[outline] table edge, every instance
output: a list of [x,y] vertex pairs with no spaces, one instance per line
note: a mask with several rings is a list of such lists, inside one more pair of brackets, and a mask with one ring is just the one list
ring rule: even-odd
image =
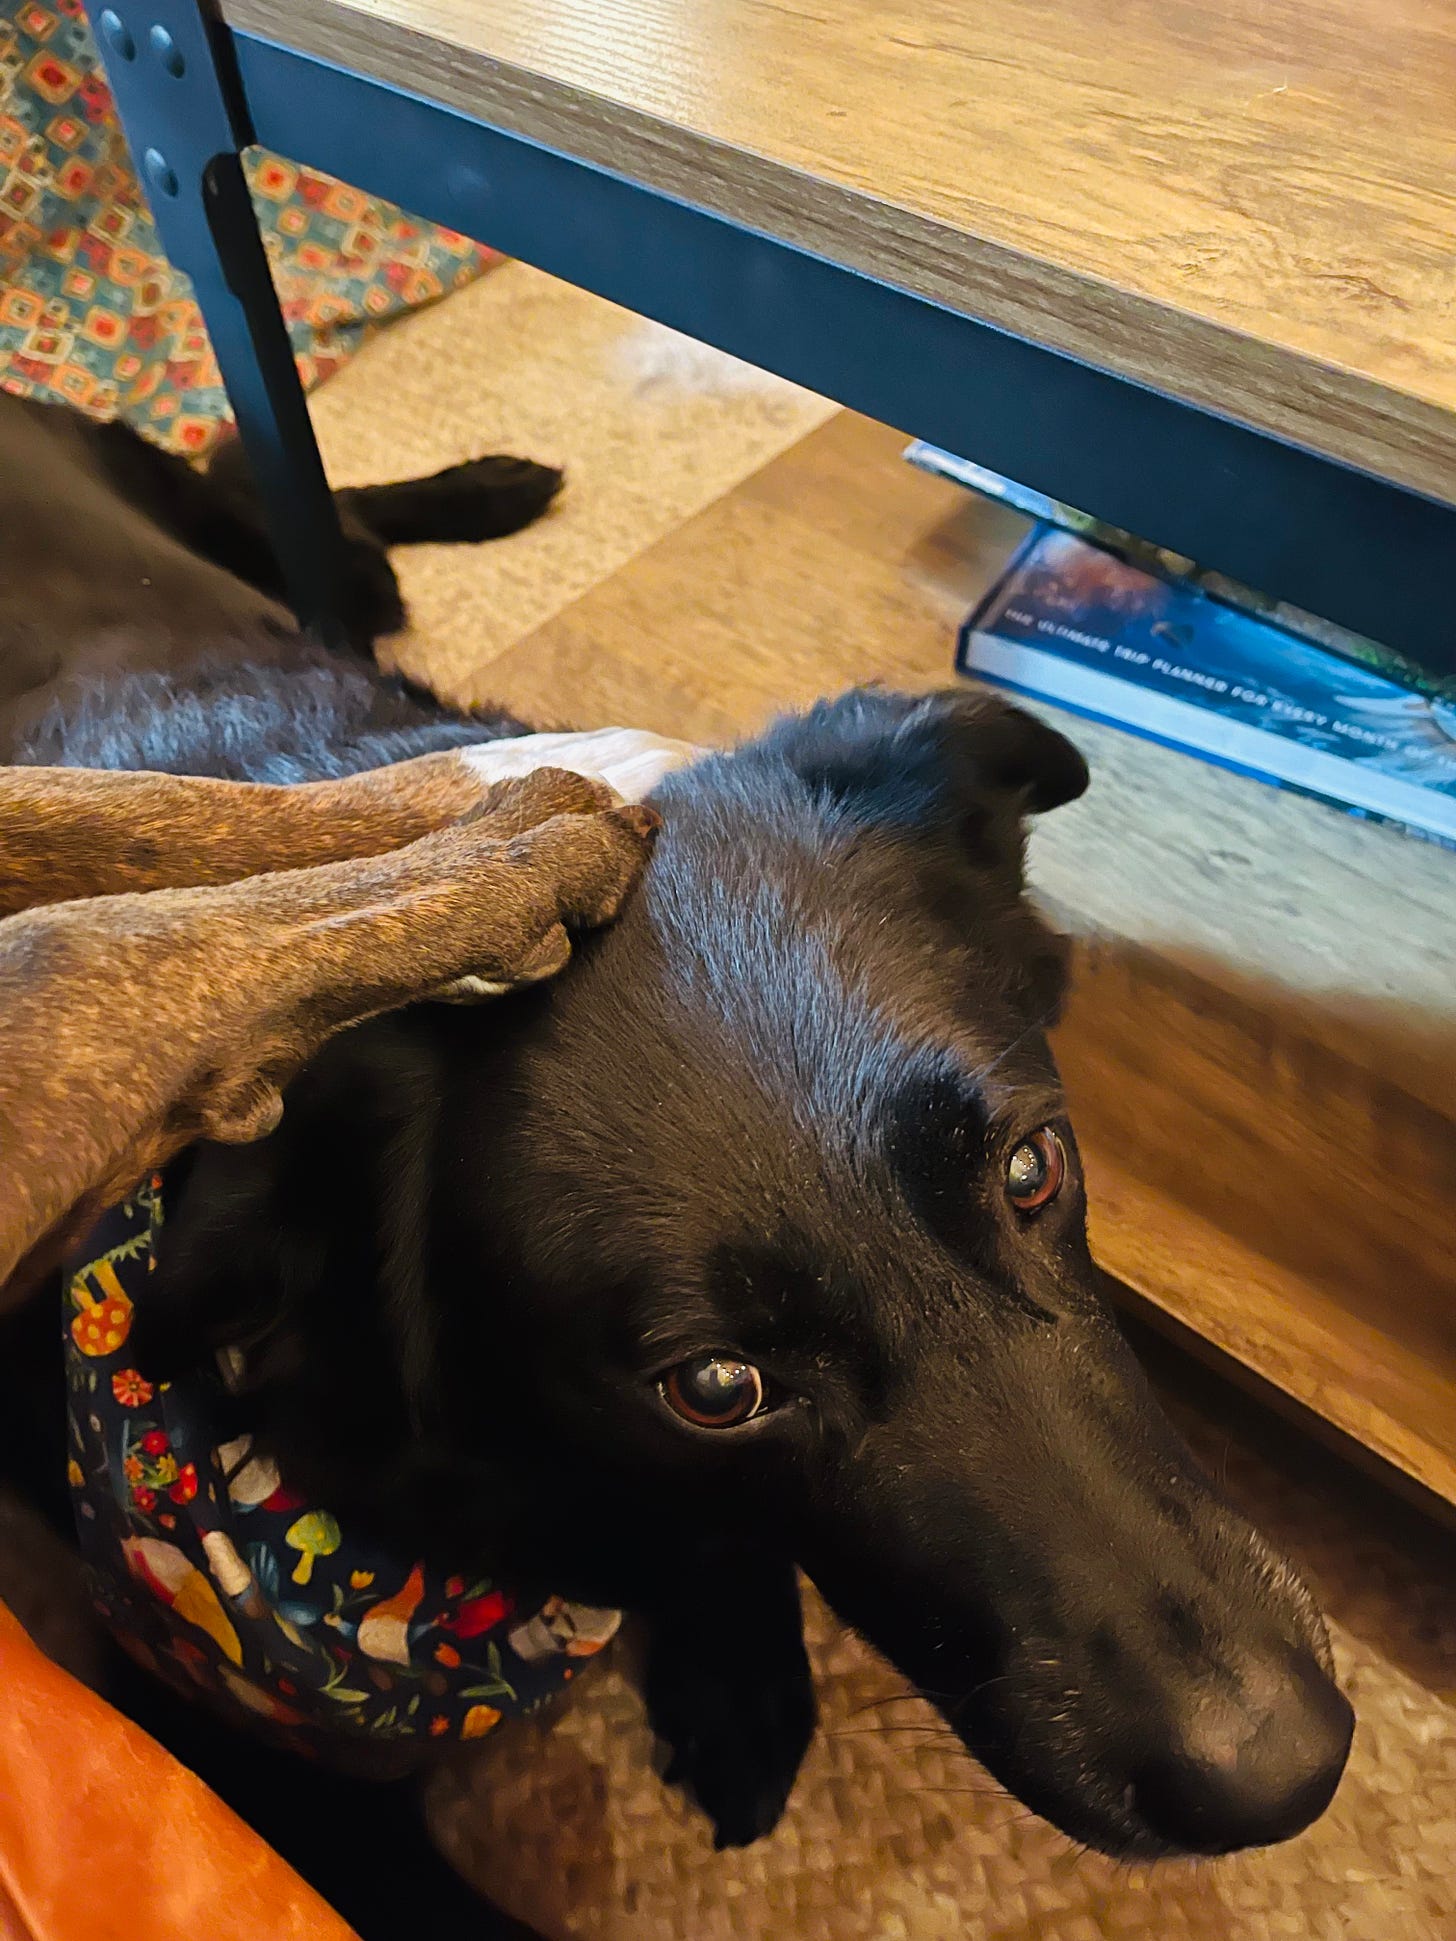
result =
[[281,0],[224,0],[219,12],[229,27],[447,106],[478,121],[621,175],[668,195],[1053,350],[1443,503],[1456,502],[1456,413],[1362,373],[1256,337],[1078,270],[1043,259],[670,123],[570,84],[442,41],[421,30],[352,10],[336,20],[350,35],[346,60],[330,24]]

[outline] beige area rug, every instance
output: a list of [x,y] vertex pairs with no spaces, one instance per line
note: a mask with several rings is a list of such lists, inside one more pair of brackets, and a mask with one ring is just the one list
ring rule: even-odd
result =
[[400,664],[460,702],[490,698],[479,677],[489,660],[834,414],[832,404],[515,263],[376,339],[310,402],[331,478],[336,485],[364,483],[445,466],[467,456],[503,450],[566,467],[567,487],[546,519],[508,542],[473,550],[419,547],[396,555],[414,629],[390,645]]

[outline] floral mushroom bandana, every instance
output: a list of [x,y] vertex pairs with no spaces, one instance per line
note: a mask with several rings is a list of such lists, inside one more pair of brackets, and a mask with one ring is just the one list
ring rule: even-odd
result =
[[97,1607],[133,1656],[174,1683],[264,1718],[303,1750],[343,1731],[406,1752],[407,1743],[479,1738],[505,1716],[531,1712],[567,1686],[580,1660],[599,1651],[618,1629],[619,1613],[548,1598],[521,1603],[509,1588],[418,1560],[392,1557],[291,1491],[269,1458],[253,1454],[248,1437],[221,1442],[208,1426],[226,1389],[225,1369],[170,1383],[153,1383],[128,1350],[134,1313],[145,1294],[163,1224],[163,1180],[154,1176],[94,1229],[65,1275],[65,1345],[69,1407],[68,1474]]

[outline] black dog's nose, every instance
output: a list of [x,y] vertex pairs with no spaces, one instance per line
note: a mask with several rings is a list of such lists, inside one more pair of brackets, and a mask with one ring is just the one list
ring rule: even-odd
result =
[[1340,1781],[1350,1748],[1354,1719],[1350,1705],[1311,1655],[1298,1653],[1262,1704],[1254,1704],[1249,1690],[1227,1700],[1207,1698],[1183,1725],[1176,1750],[1149,1762],[1134,1782],[1133,1801],[1144,1823],[1162,1840],[1188,1853],[1217,1854],[1285,1840],[1302,1831],[1324,1812]]

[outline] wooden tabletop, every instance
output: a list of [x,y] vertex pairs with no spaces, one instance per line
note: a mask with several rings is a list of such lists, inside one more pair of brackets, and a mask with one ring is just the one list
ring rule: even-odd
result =
[[1448,501],[1456,500],[1456,7],[1451,0],[1064,0],[498,0],[221,0],[229,23],[450,105],[1037,340]]

